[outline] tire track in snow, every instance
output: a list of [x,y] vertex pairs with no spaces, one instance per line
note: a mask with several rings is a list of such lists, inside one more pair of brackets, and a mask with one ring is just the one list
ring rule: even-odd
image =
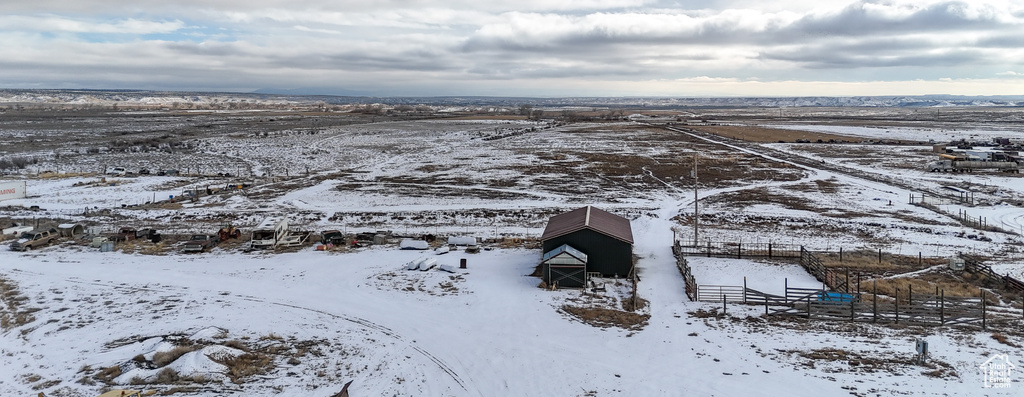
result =
[[289,308],[308,311],[334,318],[344,320],[381,333],[394,339],[407,344],[416,351],[433,362],[453,379],[463,390],[468,391],[464,382],[456,371],[441,360],[424,349],[406,340],[399,334],[387,327],[362,318],[351,316],[332,313],[323,310],[310,308],[286,303],[263,300],[263,299],[251,296],[240,296],[241,299],[256,302],[275,305]]
[[[424,349],[405,339],[398,333],[387,327],[359,317],[337,314],[317,309],[281,302],[272,301],[249,295],[218,295],[213,298],[222,299],[233,297],[248,301],[274,305],[278,306],[307,311],[350,322],[360,326],[383,334],[407,345],[431,361],[450,377],[465,391],[469,391],[464,381],[459,374],[442,360]],[[164,286],[169,288],[140,287],[123,284],[110,284],[94,281],[89,281],[78,278],[66,278],[65,281],[78,284],[83,284],[120,290],[156,292],[172,293],[174,289],[180,289],[179,293],[186,293],[195,298],[195,292],[186,287]],[[46,276],[41,273],[19,269],[11,269],[11,272],[39,277]]]

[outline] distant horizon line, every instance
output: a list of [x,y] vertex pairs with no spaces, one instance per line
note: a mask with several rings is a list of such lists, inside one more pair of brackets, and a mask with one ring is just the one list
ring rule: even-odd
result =
[[489,98],[530,99],[562,99],[585,98],[622,99],[760,99],[823,98],[974,98],[1011,98],[1024,99],[1024,94],[1014,95],[983,95],[939,94],[940,93],[906,95],[892,94],[858,95],[785,95],[772,96],[738,95],[679,96],[659,95],[646,96],[640,95],[625,95],[613,96],[591,95],[544,96],[503,95],[466,95],[454,94],[432,95],[384,95],[332,93],[315,93],[287,92],[294,89],[260,89],[249,91],[208,90],[200,89],[184,89],[180,90],[164,89],[106,88],[16,88],[0,87],[0,91],[49,92],[73,92],[144,93],[167,94],[179,93],[190,94],[214,94],[270,96],[320,97],[359,98]]

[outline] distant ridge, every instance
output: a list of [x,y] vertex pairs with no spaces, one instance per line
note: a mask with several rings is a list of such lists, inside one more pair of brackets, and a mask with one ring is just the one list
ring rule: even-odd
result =
[[176,91],[65,89],[58,90],[36,89],[0,89],[0,103],[102,104],[123,103],[171,104],[177,102],[230,102],[248,100],[259,102],[268,102],[348,104],[378,103],[385,104],[416,104],[462,106],[516,106],[527,104],[535,106],[558,107],[586,106],[591,107],[696,108],[785,107],[1024,107],[1024,96],[968,96],[946,95],[894,96],[860,96],[840,97],[818,96],[796,97],[573,97],[556,98],[481,96],[387,97],[368,96],[356,91],[342,91],[331,89],[301,88],[290,90],[262,89],[251,93]]

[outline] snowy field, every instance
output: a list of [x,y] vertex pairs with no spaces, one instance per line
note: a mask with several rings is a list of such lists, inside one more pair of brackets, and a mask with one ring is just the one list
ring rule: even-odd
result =
[[[398,250],[395,244],[324,252],[309,245],[286,253],[248,253],[228,244],[203,254],[185,255],[173,241],[154,252],[128,250],[102,253],[83,243],[63,243],[26,253],[0,250],[0,273],[6,301],[32,318],[0,329],[0,395],[94,396],[113,386],[153,389],[165,394],[255,396],[295,395],[332,396],[350,379],[352,396],[536,396],[935,395],[1020,395],[1020,376],[1007,389],[987,389],[978,366],[998,352],[1024,361],[1024,335],[1017,329],[984,331],[962,327],[929,328],[766,319],[761,306],[732,305],[722,317],[717,304],[688,301],[670,249],[674,234],[684,242],[692,222],[694,195],[690,169],[694,153],[701,154],[697,194],[701,225],[699,241],[772,242],[823,251],[864,249],[945,258],[961,251],[989,255],[1000,273],[1023,277],[1020,230],[1024,217],[1017,204],[1024,188],[1015,174],[933,175],[910,164],[932,158],[925,147],[859,145],[753,144],[676,132],[629,122],[562,126],[536,121],[398,121],[322,127],[312,134],[305,125],[264,134],[247,126],[268,122],[266,117],[232,115],[245,127],[187,142],[196,152],[162,154],[159,161],[236,174],[223,176],[36,177],[43,169],[72,170],[77,163],[92,168],[120,159],[130,167],[147,166],[150,154],[108,152],[53,155],[11,179],[26,179],[31,197],[3,202],[3,221],[83,222],[93,231],[111,232],[123,225],[156,227],[168,234],[206,233],[228,220],[247,230],[268,215],[284,215],[300,230],[389,231],[404,235],[473,235],[502,241],[538,238],[549,215],[591,204],[632,219],[642,309],[625,311],[623,281],[607,280],[609,291],[593,297],[578,290],[545,291],[533,274],[541,250],[493,243],[478,255],[457,251],[435,258],[453,268],[465,257],[468,269],[405,271],[404,264],[426,254]],[[743,285],[771,293],[781,293],[784,285],[815,288],[821,284],[795,263],[693,257],[690,262],[698,284]],[[978,206],[938,203],[939,212],[908,203],[911,193],[969,183],[976,187]],[[642,321],[629,327],[595,325],[567,311],[567,307],[612,308]],[[149,201],[242,182],[251,186],[174,203],[146,206]],[[1011,232],[977,231],[948,216],[960,210],[992,220]],[[896,128],[846,127],[845,135],[890,139]],[[913,362],[916,338],[930,342],[931,361],[924,365]],[[175,350],[184,353],[164,367],[147,368]],[[238,362],[266,364],[246,373]],[[216,159],[232,160],[219,170]],[[921,130],[904,132],[922,140]],[[940,141],[949,131],[933,131]]]
[[[551,292],[536,288],[537,278],[528,277],[540,253],[529,250],[498,250],[468,255],[457,252],[439,258],[442,263],[457,265],[459,258],[468,258],[468,269],[454,273],[406,271],[401,267],[421,253],[378,247],[354,253],[330,254],[307,249],[293,254],[251,255],[216,251],[204,256],[146,256],[87,252],[71,247],[56,247],[36,254],[0,253],[4,275],[16,281],[31,306],[39,308],[34,324],[4,333],[2,352],[8,362],[0,372],[0,390],[7,395],[23,395],[42,382],[64,380],[48,389],[54,395],[89,395],[99,388],[73,383],[86,376],[82,368],[104,368],[170,347],[161,342],[171,334],[215,341],[239,339],[313,341],[315,348],[292,364],[282,364],[242,386],[223,380],[223,365],[186,356],[174,365],[180,373],[201,373],[213,381],[195,392],[204,395],[219,390],[231,395],[332,395],[344,381],[353,380],[352,395],[428,395],[477,396],[500,395],[735,395],[774,392],[809,396],[845,394],[849,391],[887,395],[1019,395],[1017,390],[985,390],[976,366],[995,351],[1021,355],[981,333],[928,329],[910,332],[871,327],[860,337],[847,330],[803,330],[761,323],[697,318],[686,313],[715,306],[687,301],[667,246],[658,243],[637,245],[643,277],[641,296],[650,301],[650,322],[642,331],[598,328],[576,321],[559,311],[559,306],[579,292]],[[847,372],[845,360],[809,369],[798,352],[834,348],[895,362],[876,373]],[[695,265],[708,280],[734,281],[721,273],[800,277],[792,266],[766,271],[758,263],[729,260],[695,260]],[[912,356],[914,333],[922,332],[932,346],[933,359],[949,364],[959,376],[939,380],[923,374],[931,369],[897,362]],[[155,374],[137,369],[118,377],[117,382]],[[732,307],[733,312],[756,314],[757,308]]]

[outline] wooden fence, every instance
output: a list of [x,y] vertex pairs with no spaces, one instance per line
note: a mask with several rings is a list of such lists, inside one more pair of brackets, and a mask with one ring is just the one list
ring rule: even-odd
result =
[[698,300],[697,294],[698,290],[695,278],[692,273],[692,270],[684,256],[680,254],[678,241],[673,246],[673,252],[676,259],[677,268],[678,268],[683,278],[685,285],[685,292],[688,298],[692,301]]
[[851,292],[850,276],[848,268],[841,272],[835,269],[831,269],[824,266],[819,258],[809,251],[801,247],[800,250],[800,265],[810,274],[830,289],[834,291],[846,293]]
[[994,271],[990,266],[985,265],[979,260],[970,256],[960,255],[964,262],[964,270],[982,277],[991,282],[999,284],[1005,289],[1024,293],[1024,282],[1021,281],[1007,275],[1000,275]]

